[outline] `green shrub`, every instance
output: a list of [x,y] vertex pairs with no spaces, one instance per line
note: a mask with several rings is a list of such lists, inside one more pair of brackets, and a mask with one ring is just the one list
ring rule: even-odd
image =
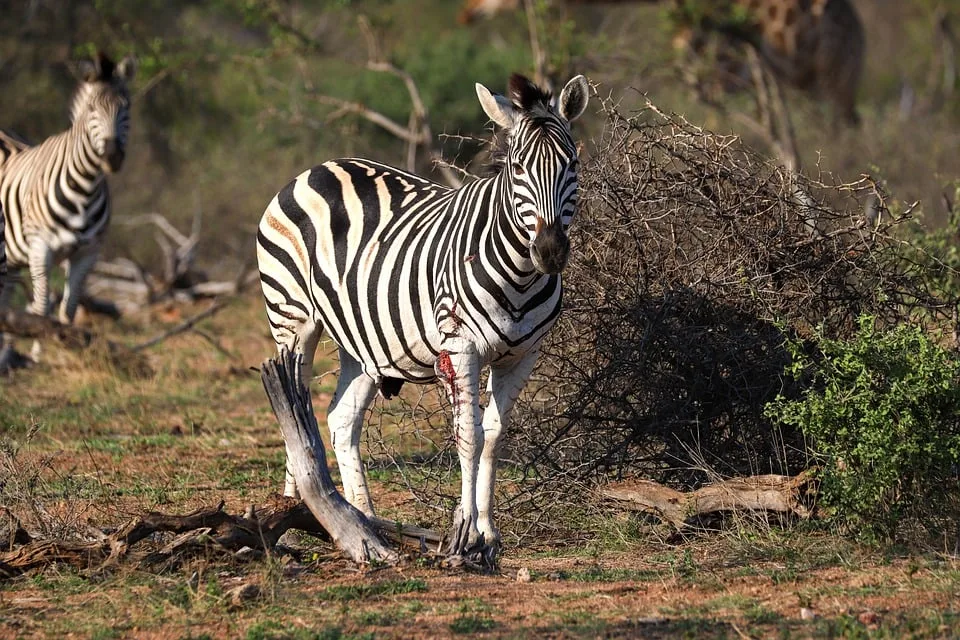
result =
[[767,416],[801,429],[810,442],[821,473],[820,500],[833,522],[869,537],[889,537],[896,533],[897,525],[907,516],[938,516],[954,480],[960,455],[960,363],[957,353],[946,350],[918,327],[902,326],[884,330],[878,329],[872,317],[861,317],[857,334],[850,341],[818,338],[815,358],[805,353],[797,342],[787,344],[793,359],[786,372],[795,379],[805,378],[809,386],[800,399],[790,400],[781,397],[767,406]]
[[943,196],[948,205],[946,225],[926,224],[922,211],[906,223],[897,227],[900,236],[906,241],[902,246],[902,255],[904,260],[924,266],[923,272],[927,287],[930,291],[947,299],[960,298],[960,182],[954,185],[953,202]]

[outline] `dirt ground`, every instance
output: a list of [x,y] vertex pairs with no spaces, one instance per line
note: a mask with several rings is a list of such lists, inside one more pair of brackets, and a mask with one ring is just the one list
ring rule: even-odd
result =
[[[492,575],[435,568],[413,559],[395,568],[362,570],[339,558],[333,546],[318,542],[299,562],[288,555],[239,560],[214,549],[159,568],[131,561],[112,568],[55,566],[0,582],[0,638],[361,638],[542,637],[547,638],[960,637],[960,561],[945,552],[868,547],[814,530],[782,530],[748,526],[668,544],[628,514],[611,511],[577,542],[517,546],[509,534],[499,573]],[[266,501],[282,487],[283,445],[254,367],[273,352],[258,296],[250,293],[199,326],[205,335],[187,332],[147,351],[148,372],[111,361],[105,348],[78,355],[47,346],[42,364],[0,380],[0,439],[18,447],[16,483],[7,475],[0,496],[5,503],[40,504],[62,526],[115,526],[146,510],[183,513],[224,500],[231,513]],[[206,306],[160,307],[116,323],[94,318],[88,322],[116,342],[131,345],[158,334]],[[383,472],[373,479],[373,492],[383,515],[440,526]],[[312,387],[321,425],[334,377],[324,376]],[[317,373],[336,367],[329,358],[317,364]]]

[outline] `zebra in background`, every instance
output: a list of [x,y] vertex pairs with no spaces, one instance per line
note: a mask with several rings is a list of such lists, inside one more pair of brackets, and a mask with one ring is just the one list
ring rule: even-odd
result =
[[[49,277],[54,261],[64,261],[66,284],[59,314],[61,322],[72,322],[78,305],[85,278],[94,263],[110,217],[110,198],[105,175],[120,170],[124,159],[129,127],[130,100],[127,85],[135,74],[136,62],[129,56],[117,64],[101,53],[94,60],[80,62],[81,81],[72,99],[70,110],[71,127],[35,146],[9,132],[0,132],[0,206],[5,214],[6,255],[11,270],[28,266],[33,292],[28,311],[45,316],[49,314]],[[0,296],[0,308],[6,307],[10,286]]]
[[[440,380],[448,391],[454,415],[455,437],[462,475],[461,501],[455,515],[449,550],[452,555],[480,554],[489,561],[498,553],[500,538],[492,518],[497,445],[515,401],[534,367],[541,341],[561,312],[561,273],[570,251],[567,230],[576,209],[578,156],[569,126],[587,107],[589,87],[582,75],[571,79],[557,99],[516,73],[509,81],[509,99],[476,84],[480,105],[494,122],[507,130],[507,152],[500,172],[454,189],[370,160],[348,159],[327,162],[301,174],[276,195],[262,216],[258,234],[258,260],[269,323],[278,349],[286,347],[303,355],[304,380],[312,378],[312,361],[323,329],[338,344],[341,372],[327,417],[346,499],[369,516],[374,513],[360,455],[360,434],[365,411],[378,389],[387,399],[398,392],[403,382],[426,383]],[[481,415],[479,381],[481,367],[490,366],[488,406]],[[284,494],[296,496],[296,484],[288,471]]]

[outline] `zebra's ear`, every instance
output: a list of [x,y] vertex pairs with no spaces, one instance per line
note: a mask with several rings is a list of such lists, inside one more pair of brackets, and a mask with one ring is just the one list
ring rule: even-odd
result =
[[99,76],[99,70],[96,64],[93,60],[83,59],[76,64],[75,71],[76,76],[81,80],[85,82],[94,82],[98,80]]
[[115,77],[121,80],[125,83],[132,81],[136,73],[138,66],[136,58],[132,55],[127,55],[118,63],[114,72]]
[[559,114],[569,122],[572,122],[582,115],[586,108],[589,100],[589,85],[583,75],[578,75],[569,81],[561,92],[558,100],[559,110]]
[[515,119],[515,111],[511,102],[501,95],[494,94],[482,84],[476,83],[476,90],[481,106],[488,117],[497,124],[508,129],[513,126]]

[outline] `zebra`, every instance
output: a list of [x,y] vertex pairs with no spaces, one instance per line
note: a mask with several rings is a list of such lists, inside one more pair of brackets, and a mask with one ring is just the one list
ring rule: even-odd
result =
[[[577,203],[578,152],[569,125],[586,110],[590,86],[581,74],[569,80],[557,99],[520,74],[513,74],[509,82],[509,98],[495,94],[479,83],[475,89],[485,114],[507,132],[505,157],[497,173],[453,189],[376,161],[355,158],[330,161],[302,173],[279,192],[266,208],[258,228],[258,262],[270,329],[277,346],[302,354],[304,380],[312,378],[312,361],[323,329],[339,347],[340,375],[328,414],[328,423],[347,501],[369,516],[374,514],[358,446],[365,410],[378,390],[386,399],[398,393],[403,383],[442,382],[451,401],[462,483],[448,550],[452,556],[496,557],[501,540],[492,518],[497,446],[517,398],[535,366],[540,342],[561,313],[561,277],[569,255],[568,231]],[[479,377],[483,366],[489,366],[489,403],[481,415]],[[296,497],[296,484],[288,469],[284,494]]]
[[[136,61],[130,55],[116,64],[100,52],[95,59],[82,61],[79,66],[81,80],[73,96],[70,108],[71,127],[34,146],[9,131],[0,131],[0,205],[5,213],[6,255],[10,269],[28,267],[33,291],[29,312],[44,316],[49,315],[49,278],[54,261],[64,261],[67,280],[58,318],[67,324],[73,321],[87,274],[93,265],[110,218],[110,198],[105,176],[119,170],[124,160],[129,127],[130,100],[127,85],[135,75]],[[0,308],[5,307],[10,286],[0,297]]]

